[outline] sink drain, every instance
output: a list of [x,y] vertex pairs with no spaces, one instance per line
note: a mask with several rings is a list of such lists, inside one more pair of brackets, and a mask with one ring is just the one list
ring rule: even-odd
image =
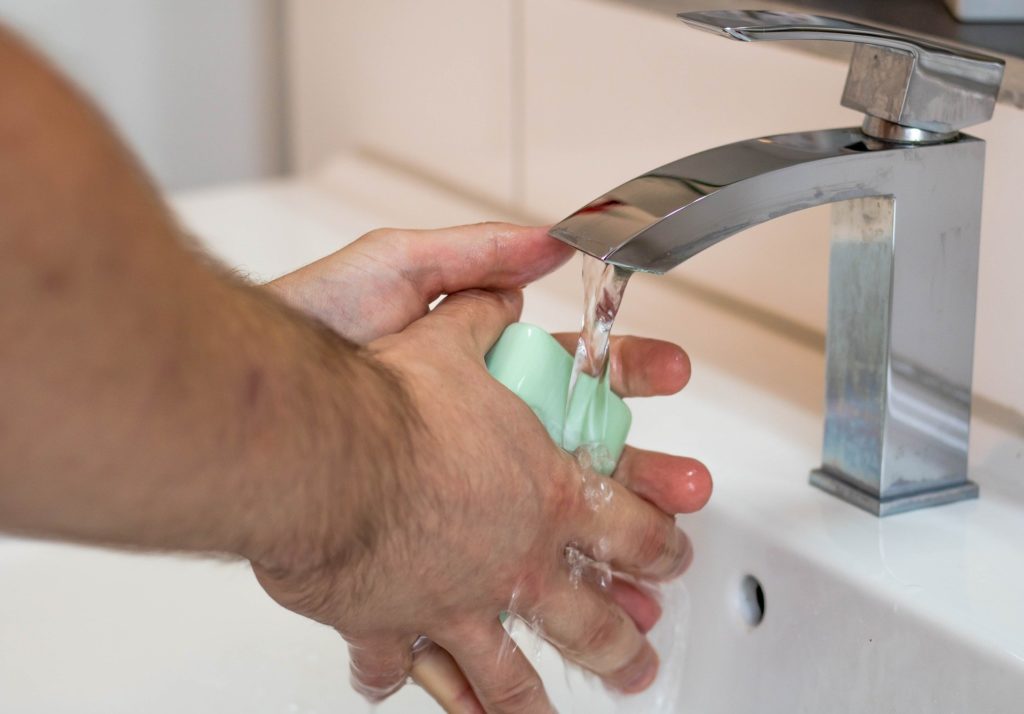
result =
[[748,574],[742,578],[737,599],[739,614],[744,623],[751,627],[755,627],[762,622],[765,612],[765,596],[763,587],[757,578]]

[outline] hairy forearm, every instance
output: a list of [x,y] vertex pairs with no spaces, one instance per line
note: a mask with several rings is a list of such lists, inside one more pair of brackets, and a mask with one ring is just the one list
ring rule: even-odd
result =
[[312,529],[329,522],[352,530],[334,537],[339,546],[360,536],[357,513],[389,470],[373,462],[374,453],[397,453],[402,431],[386,428],[406,415],[400,386],[354,346],[223,273],[184,247],[177,226],[134,162],[95,112],[55,75],[8,36],[0,37],[0,252],[0,529],[48,536],[158,548],[230,551],[271,561],[279,548],[302,548],[304,535],[293,524]]

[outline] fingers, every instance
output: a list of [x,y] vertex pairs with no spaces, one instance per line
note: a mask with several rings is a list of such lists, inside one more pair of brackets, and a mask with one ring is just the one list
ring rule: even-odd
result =
[[662,615],[661,606],[653,593],[642,586],[620,575],[613,574],[609,566],[593,559],[571,546],[566,551],[566,558],[570,571],[570,581],[585,582],[597,591],[603,593],[626,613],[640,632],[645,634],[652,629]]
[[612,478],[634,493],[668,514],[692,513],[703,507],[709,500],[712,490],[712,478],[706,466],[696,459],[643,450],[627,446],[624,450]]
[[408,638],[377,638],[357,642],[349,641],[351,684],[356,691],[372,702],[381,701],[400,689],[404,684],[412,663],[412,655]]
[[540,678],[522,653],[496,620],[491,623],[449,631],[453,641],[444,641],[445,647],[451,652],[473,688],[479,701],[489,714],[547,714],[555,712],[546,695]]
[[684,388],[691,376],[691,364],[687,353],[679,346],[665,341],[631,336],[625,336],[612,342],[611,375],[613,382],[618,381],[625,396],[649,396],[674,394]]
[[477,224],[434,230],[383,232],[382,238],[401,241],[405,258],[401,269],[409,282],[416,286],[425,302],[429,302],[444,294],[449,294],[472,288],[518,289],[555,269],[567,261],[574,253],[571,247],[547,235],[547,227],[526,227],[503,223],[481,223]]
[[614,570],[647,580],[669,580],[683,573],[692,560],[692,547],[686,535],[676,527],[673,518],[617,483],[591,473],[585,473],[583,479],[603,479],[596,482],[598,488],[584,484],[584,493],[599,492],[599,498],[586,498],[589,508],[569,526],[576,529],[570,533],[574,543],[595,560],[609,563]]
[[[625,447],[614,475],[614,479],[668,514],[689,513],[697,511],[706,504],[711,495],[712,481],[707,468],[698,460]],[[630,336],[611,338],[611,379],[613,391],[625,397],[665,395],[677,392],[688,382],[691,369],[688,356],[681,348],[668,342]],[[577,336],[565,332],[554,336],[570,353],[575,350]]]
[[456,662],[448,652],[428,640],[423,639],[415,648],[411,677],[420,686],[449,714],[483,714],[484,710],[471,686]]
[[[612,337],[610,365],[612,389],[622,397],[656,396],[673,394],[681,390],[689,380],[691,373],[691,366],[688,355],[677,345],[660,340],[632,336]],[[578,335],[567,333],[559,333],[554,336],[570,354],[575,353]]]
[[660,604],[653,595],[641,587],[619,577],[614,577],[606,591],[611,600],[622,608],[625,613],[630,617],[639,631],[645,634],[651,630],[661,617],[662,609]]
[[653,681],[657,673],[658,661],[656,653],[624,610],[585,582],[575,586],[567,580],[545,595],[539,611],[530,614],[544,623],[543,635],[562,652],[563,656],[600,676],[607,685],[628,693],[641,691]]
[[517,320],[522,308],[522,293],[518,290],[466,290],[448,296],[427,316],[411,327],[417,328],[436,327],[439,322],[447,323],[445,338],[482,357],[494,344],[508,325]]

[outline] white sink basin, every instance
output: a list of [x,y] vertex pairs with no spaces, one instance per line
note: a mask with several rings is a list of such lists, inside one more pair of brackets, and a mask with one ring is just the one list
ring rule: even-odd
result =
[[[680,680],[686,712],[1016,712],[1024,699],[1024,663],[1019,646],[1021,624],[1019,587],[1013,601],[983,585],[1001,586],[999,573],[984,573],[993,560],[974,562],[976,548],[963,540],[965,514],[944,514],[961,521],[961,527],[944,528],[936,523],[914,522],[911,514],[902,523],[864,524],[828,529],[821,520],[811,529],[792,524],[818,519],[830,509],[802,510],[794,506],[766,527],[715,509],[699,518],[699,526],[691,528],[700,557],[689,577],[693,614],[687,659]],[[785,527],[788,519],[794,537],[833,537],[821,550],[830,552],[835,563],[813,560],[765,531]],[[751,626],[753,608],[744,601],[744,577],[753,574],[763,589],[764,615],[759,625]],[[987,542],[976,547],[997,546],[997,553],[1019,560],[1020,554]],[[1014,632],[982,631],[999,620]],[[954,621],[948,621],[948,607],[963,607]],[[912,539],[929,539],[932,544],[915,548]],[[962,575],[976,566],[977,570],[969,579]]]
[[[1024,708],[1024,437],[977,421],[972,432],[972,477],[982,485],[982,499],[878,520],[809,486],[805,479],[817,460],[821,431],[822,355],[699,303],[668,279],[639,279],[631,286],[621,318],[621,330],[673,339],[689,347],[696,369],[691,387],[674,398],[634,401],[634,444],[702,457],[716,476],[716,494],[704,512],[681,520],[695,542],[696,562],[667,607],[689,616],[670,622],[684,647],[668,660],[656,690],[676,696],[674,710],[690,712],[1017,712]],[[0,712],[356,712],[370,709],[350,690],[344,644],[334,632],[276,607],[259,589],[246,565],[180,557],[125,554],[74,546],[0,539]],[[340,202],[330,193],[345,182],[343,170],[317,183],[258,186],[195,195],[180,202],[185,217],[228,261],[264,278],[306,261],[378,224],[411,223],[404,215],[384,215],[368,201]],[[524,318],[558,330],[579,324],[578,276],[570,269],[529,290]],[[614,712],[617,706],[599,687],[578,674],[568,679],[553,652],[528,645],[561,711]],[[436,711],[422,692],[410,686],[377,709],[380,713]],[[425,202],[444,212],[438,223],[478,219],[480,210],[435,199]],[[649,698],[629,702],[632,711],[653,711]]]

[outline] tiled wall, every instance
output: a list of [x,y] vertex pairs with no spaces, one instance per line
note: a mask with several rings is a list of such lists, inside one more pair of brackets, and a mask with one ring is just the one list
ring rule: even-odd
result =
[[513,110],[510,88],[513,59],[510,26],[512,4],[506,0],[482,2],[467,0],[421,3],[394,0],[315,3],[298,1],[291,4],[290,27],[293,156],[301,169],[314,166],[351,147],[396,160],[481,195],[505,202],[513,191],[511,130]]
[[[675,19],[600,0],[450,0],[429,4],[382,0],[371,3],[305,3],[295,0],[290,8],[294,146],[300,169],[309,170],[341,151],[357,150],[460,191],[543,222],[556,220],[596,195],[646,169],[721,143],[772,133],[859,124],[860,116],[838,105],[847,67],[841,63],[795,51],[780,44],[739,44],[688,29]],[[1018,195],[1024,185],[1024,112],[1000,105],[994,120],[972,132],[989,141],[975,376],[976,394],[1003,406],[1003,416],[1024,431],[1024,283],[1019,276],[1024,264]],[[738,235],[680,267],[670,278],[695,284],[821,332],[824,328],[828,243],[828,208],[791,215]]]

